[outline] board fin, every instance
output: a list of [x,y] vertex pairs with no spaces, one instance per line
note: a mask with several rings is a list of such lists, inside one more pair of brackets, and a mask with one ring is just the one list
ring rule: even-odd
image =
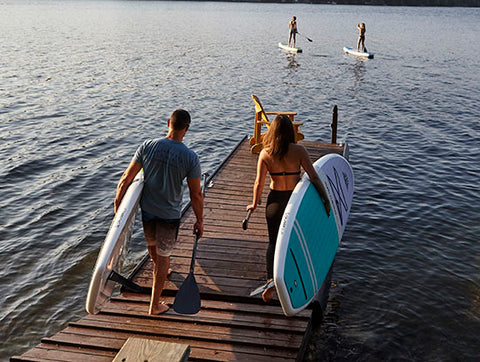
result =
[[274,286],[275,284],[273,280],[269,282],[267,282],[263,285],[260,286],[254,290],[250,293],[250,296],[254,296],[264,292],[265,290]]

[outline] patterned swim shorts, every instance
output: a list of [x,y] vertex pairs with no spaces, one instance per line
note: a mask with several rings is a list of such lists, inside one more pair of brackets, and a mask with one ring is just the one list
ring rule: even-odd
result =
[[145,238],[148,246],[157,246],[157,253],[161,256],[170,256],[176,243],[180,223],[180,219],[167,220],[160,218],[146,212],[142,211],[142,219]]

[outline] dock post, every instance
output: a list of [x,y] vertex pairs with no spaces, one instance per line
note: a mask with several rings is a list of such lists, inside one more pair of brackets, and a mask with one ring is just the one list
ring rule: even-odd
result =
[[337,142],[337,133],[338,115],[338,109],[336,104],[333,109],[332,122],[330,126],[332,131],[331,136],[331,142],[332,144],[336,144]]

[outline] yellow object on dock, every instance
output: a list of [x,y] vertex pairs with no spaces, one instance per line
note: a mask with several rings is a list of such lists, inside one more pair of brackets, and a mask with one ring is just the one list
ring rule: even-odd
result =
[[295,134],[295,138],[296,142],[304,139],[304,135],[299,129],[299,127],[304,124],[302,122],[294,121],[294,117],[298,113],[290,111],[274,111],[266,112],[257,96],[251,95],[255,105],[255,115],[254,136],[250,139],[251,151],[253,153],[259,153],[263,147],[262,142],[262,125],[266,125],[268,129],[271,123],[267,115],[285,115],[289,117],[294,127]]

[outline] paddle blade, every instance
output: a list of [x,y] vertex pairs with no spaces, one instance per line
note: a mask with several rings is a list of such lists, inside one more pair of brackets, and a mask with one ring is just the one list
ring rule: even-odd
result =
[[201,307],[201,301],[200,296],[199,289],[194,276],[193,272],[187,276],[177,293],[173,304],[173,308],[177,313],[182,314],[194,314],[198,313]]

